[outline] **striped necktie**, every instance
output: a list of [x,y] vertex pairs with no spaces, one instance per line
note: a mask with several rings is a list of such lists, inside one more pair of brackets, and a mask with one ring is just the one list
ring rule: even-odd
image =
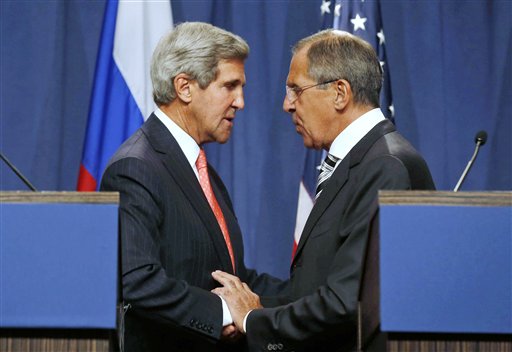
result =
[[326,157],[320,167],[320,173],[318,177],[315,199],[315,202],[322,192],[327,182],[330,177],[339,158],[336,157],[328,153]]
[[199,176],[199,182],[203,191],[212,210],[216,218],[224,238],[230,256],[231,262],[233,268],[233,272],[235,272],[235,261],[234,254],[227,225],[224,216],[211,187],[210,180],[208,173],[206,156],[204,150],[201,148],[196,164]]

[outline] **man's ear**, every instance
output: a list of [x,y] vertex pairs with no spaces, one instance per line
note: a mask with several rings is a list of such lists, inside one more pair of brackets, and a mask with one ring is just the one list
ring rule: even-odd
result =
[[188,75],[183,73],[181,73],[176,76],[175,77],[173,81],[174,87],[178,98],[181,100],[186,103],[190,103],[192,98],[191,95],[191,85],[192,81]]
[[347,80],[343,79],[339,80],[335,82],[336,95],[334,103],[335,108],[338,110],[343,110],[349,103],[352,99],[352,92],[350,84]]

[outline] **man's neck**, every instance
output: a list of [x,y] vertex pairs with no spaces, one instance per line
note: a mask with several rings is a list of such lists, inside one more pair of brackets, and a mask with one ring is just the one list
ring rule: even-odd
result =
[[170,119],[195,140],[197,144],[200,144],[191,127],[188,117],[188,106],[180,103],[179,99],[175,99],[174,101],[167,105],[163,105],[159,106],[160,110]]
[[354,105],[352,104],[345,109],[346,110],[341,112],[340,116],[338,116],[337,121],[338,123],[336,127],[331,130],[333,135],[330,144],[324,147],[325,150],[329,150],[335,138],[341,133],[351,124],[360,117],[372,110],[376,108],[368,105]]

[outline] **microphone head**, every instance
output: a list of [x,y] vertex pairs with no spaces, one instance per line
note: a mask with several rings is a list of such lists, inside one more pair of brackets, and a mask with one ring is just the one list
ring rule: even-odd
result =
[[487,139],[487,132],[482,130],[478,132],[475,137],[475,143],[479,143],[481,146],[485,144]]

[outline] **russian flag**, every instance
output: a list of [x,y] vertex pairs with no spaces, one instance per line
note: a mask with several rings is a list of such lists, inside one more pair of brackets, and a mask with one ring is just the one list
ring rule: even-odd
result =
[[134,2],[113,0],[107,1],[97,61],[87,127],[77,186],[78,191],[94,191],[98,189],[100,179],[108,161],[117,149],[143,122],[155,108],[152,97],[152,88],[149,71],[151,56],[159,40],[173,25],[170,1],[162,2]]

